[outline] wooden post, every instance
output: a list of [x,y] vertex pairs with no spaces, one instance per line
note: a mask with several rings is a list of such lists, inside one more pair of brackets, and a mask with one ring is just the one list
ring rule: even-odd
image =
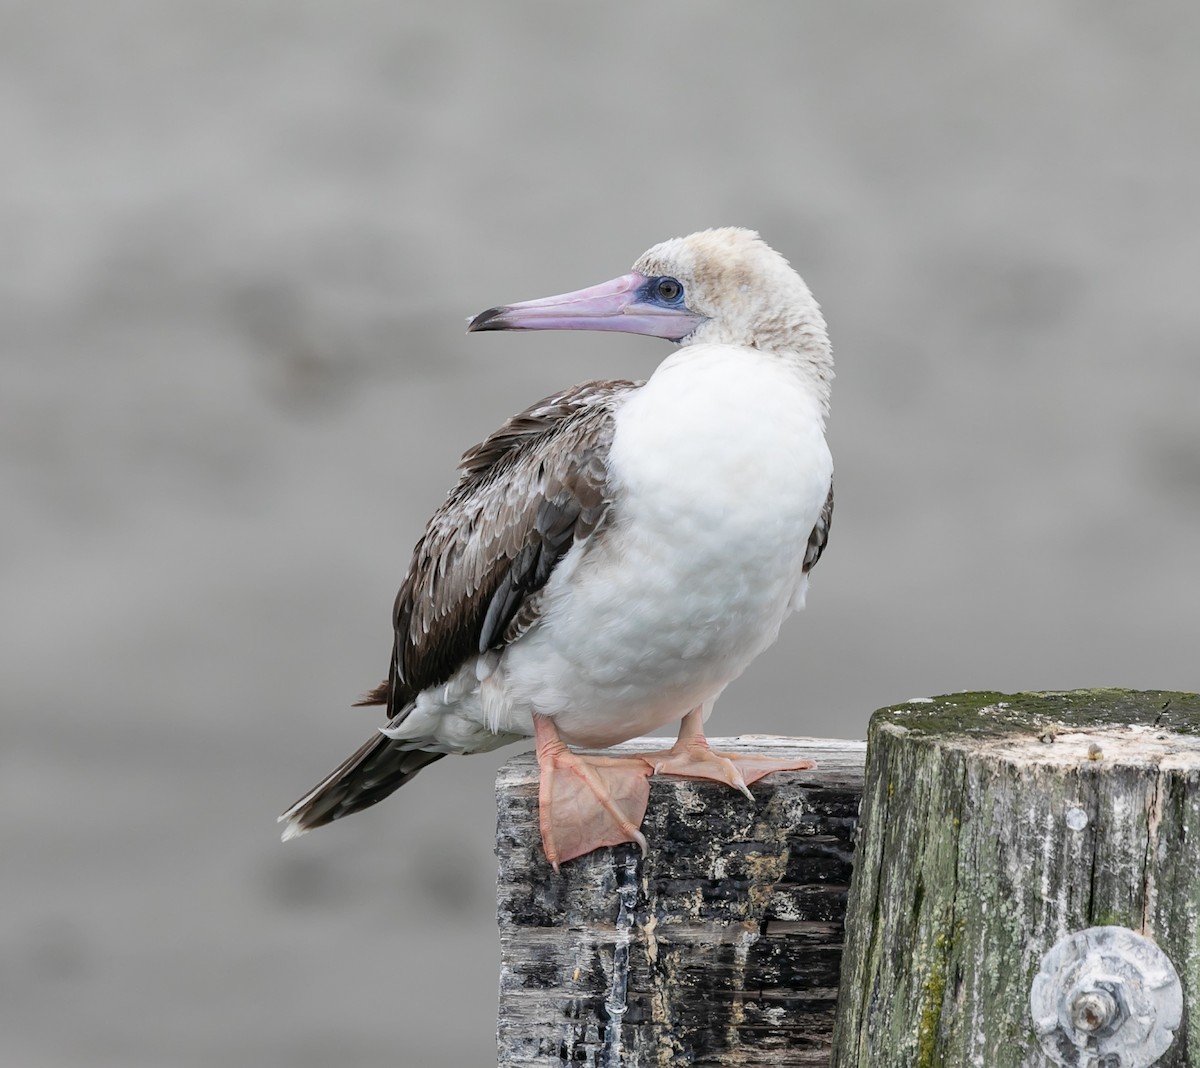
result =
[[[962,694],[883,708],[872,720],[853,890],[850,897],[833,1058],[834,1068],[1033,1068],[1055,1063],[1090,1068],[1179,1068],[1200,1062],[1200,695],[1156,692],[1081,691],[1055,694]],[[1138,954],[1158,952],[1145,935],[1163,951],[1182,981],[1183,1024],[1179,1022],[1180,993],[1166,965]],[[1030,998],[1035,978],[1039,987],[1032,1015]]]
[[[498,914],[502,952],[497,1061],[504,1068],[582,1063],[607,1068],[671,1065],[825,1066],[828,1058],[854,831],[862,786],[863,743],[756,737],[711,740],[715,748],[795,753],[818,763],[814,771],[775,774],[753,785],[754,803],[721,784],[655,777],[643,830],[651,848],[644,859],[633,845],[604,850],[565,864],[557,876],[542,856],[537,821],[537,765],[531,753],[508,762],[498,775]],[[662,748],[663,740],[639,740],[620,750]]]

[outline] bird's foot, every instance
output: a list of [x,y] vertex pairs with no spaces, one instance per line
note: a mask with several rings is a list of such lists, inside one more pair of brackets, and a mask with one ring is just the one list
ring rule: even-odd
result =
[[763,754],[731,753],[712,750],[704,736],[702,710],[696,708],[684,718],[677,741],[669,750],[647,753],[642,756],[651,766],[654,774],[665,774],[688,778],[706,779],[724,783],[754,800],[748,785],[776,771],[806,770],[815,766],[814,761],[795,758],[782,758]]
[[581,755],[566,748],[549,718],[534,714],[540,775],[539,790],[539,822],[545,855],[557,872],[561,863],[586,854],[597,848],[635,841],[645,855],[648,843],[639,830],[648,803],[650,766],[638,757],[625,758]]
[[775,771],[804,770],[814,767],[814,762],[808,760],[775,758],[766,755],[719,752],[710,748],[706,742],[675,747],[670,750],[645,754],[644,759],[652,766],[654,775],[663,774],[721,782],[743,793],[748,799],[753,800],[749,785]]

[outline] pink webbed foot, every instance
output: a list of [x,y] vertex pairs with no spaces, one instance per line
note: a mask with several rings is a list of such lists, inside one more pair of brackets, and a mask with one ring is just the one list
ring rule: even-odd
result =
[[638,757],[625,758],[581,755],[573,752],[562,742],[551,720],[536,713],[533,717],[540,772],[539,789],[539,822],[545,856],[557,872],[561,863],[586,854],[596,849],[626,842],[637,842],[644,855],[647,849],[646,839],[639,830],[648,803],[650,766]]
[[754,800],[748,785],[776,771],[808,770],[816,765],[811,760],[779,758],[763,754],[725,753],[711,749],[703,733],[702,708],[695,708],[682,719],[678,737],[671,749],[642,755],[656,774],[667,774],[688,778],[705,779],[721,782],[743,793],[748,799]]

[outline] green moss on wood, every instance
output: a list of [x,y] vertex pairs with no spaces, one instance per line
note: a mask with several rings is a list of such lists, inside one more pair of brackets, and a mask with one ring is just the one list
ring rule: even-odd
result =
[[1134,724],[1157,727],[1183,734],[1200,734],[1200,694],[1168,691],[1137,691],[1118,688],[1009,694],[992,691],[967,692],[937,696],[928,701],[906,702],[879,709],[871,719],[871,735],[886,724],[924,735],[964,735],[981,741],[1016,734],[1038,734],[1055,730],[1082,730],[1103,726]]
[[918,1028],[915,1068],[938,1068],[935,1062],[938,1046],[937,1039],[941,1018],[946,986],[946,970],[944,957],[934,965],[925,983],[923,1006]]
[[1140,925],[1140,916],[1135,917],[1129,913],[1102,909],[1093,911],[1088,918],[1088,926],[1119,926],[1134,929]]
[[928,973],[922,986],[920,1015],[918,1025],[916,1054],[913,1068],[939,1068],[943,1060],[940,1050],[939,1035],[944,1005],[953,938],[944,930],[939,930],[933,941],[933,951]]

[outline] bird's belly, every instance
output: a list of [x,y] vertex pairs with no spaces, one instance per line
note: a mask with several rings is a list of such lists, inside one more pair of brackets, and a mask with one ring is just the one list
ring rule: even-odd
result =
[[758,582],[744,573],[742,582],[714,587],[711,574],[659,565],[662,561],[644,560],[636,567],[627,559],[622,569],[595,573],[595,585],[575,592],[534,632],[505,658],[506,687],[516,706],[552,715],[565,740],[581,745],[608,746],[676,721],[693,708],[715,699],[776,637],[787,610],[795,579],[789,569]]

